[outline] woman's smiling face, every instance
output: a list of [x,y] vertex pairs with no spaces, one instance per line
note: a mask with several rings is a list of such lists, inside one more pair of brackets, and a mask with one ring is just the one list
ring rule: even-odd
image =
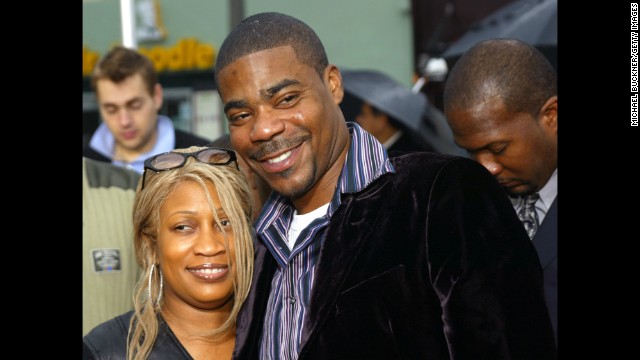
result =
[[[213,203],[214,208],[222,226],[218,226],[204,190],[201,185],[193,181],[183,181],[171,192],[160,208],[160,228],[158,234],[158,257],[164,280],[164,297],[166,305],[178,302],[187,303],[194,307],[204,309],[215,309],[227,304],[230,308],[234,292],[233,277],[236,276],[232,261],[235,257],[234,236],[229,219],[222,208],[216,189],[211,183],[207,181],[207,189]],[[225,246],[225,233],[229,244]]]

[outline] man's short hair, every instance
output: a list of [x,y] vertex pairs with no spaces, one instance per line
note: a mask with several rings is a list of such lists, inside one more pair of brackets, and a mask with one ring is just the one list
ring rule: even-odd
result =
[[541,52],[531,45],[515,39],[493,39],[480,42],[464,53],[460,59],[456,62],[449,75],[444,90],[444,101],[445,111],[468,109],[473,106],[490,98],[497,96],[502,99],[508,111],[513,113],[522,112],[536,116],[539,110],[550,97],[557,95],[557,80],[555,70]]
[[115,46],[96,65],[92,74],[91,84],[93,89],[97,94],[97,81],[104,79],[109,80],[117,84],[136,74],[140,74],[150,95],[155,94],[155,86],[158,82],[157,75],[152,61],[146,56],[134,50],[119,46]]
[[220,71],[233,62],[246,55],[265,50],[288,45],[292,47],[297,58],[300,62],[314,68],[321,78],[324,70],[328,64],[327,56],[323,44],[315,32],[305,23],[293,17],[284,14],[273,12],[266,12],[253,15],[244,20],[230,32],[220,47],[217,56],[215,67],[215,77],[217,78]]

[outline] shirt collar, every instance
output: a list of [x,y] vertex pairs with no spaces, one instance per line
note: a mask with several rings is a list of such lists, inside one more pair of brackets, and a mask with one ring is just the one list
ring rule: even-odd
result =
[[398,139],[402,136],[403,132],[403,130],[398,130],[383,144],[386,150],[387,149],[388,149],[396,143]]
[[557,167],[545,185],[540,189],[538,193],[542,202],[547,209],[549,209],[556,197],[557,193]]
[[347,126],[351,137],[351,144],[339,181],[339,187],[340,193],[356,193],[366,188],[369,184],[382,175],[388,172],[394,173],[395,170],[388,157],[387,151],[384,147],[377,139],[354,122],[347,122]]
[[144,164],[144,160],[150,156],[156,154],[170,151],[175,149],[175,132],[171,120],[167,117],[162,115],[158,115],[158,125],[157,123],[158,135],[157,140],[153,148],[148,152],[142,154],[133,161],[129,163],[117,160],[113,160],[113,155],[115,148],[115,140],[112,134],[104,123],[101,123],[92,136],[89,144],[95,151],[108,158],[112,159],[112,163],[120,166],[131,167],[139,173],[143,173]]
[[[546,212],[551,206],[556,197],[557,193],[557,168],[556,168],[547,182],[538,192],[539,200],[536,204],[542,204],[535,206],[540,206]],[[507,194],[512,204],[517,211],[521,205],[522,197],[520,196],[512,196],[511,194]]]

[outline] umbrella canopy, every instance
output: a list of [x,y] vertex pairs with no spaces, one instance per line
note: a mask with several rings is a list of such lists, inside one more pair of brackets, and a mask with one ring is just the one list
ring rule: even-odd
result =
[[410,88],[403,85],[380,71],[364,69],[359,70],[351,69],[343,69],[341,73],[345,92],[354,96],[359,99],[368,103],[385,113],[396,119],[409,129],[416,130],[420,127],[427,100],[423,93],[413,93]]
[[511,38],[520,40],[537,47],[557,46],[557,0],[518,0],[501,8],[484,19],[451,45],[441,56],[447,58],[461,56],[464,52],[477,43],[484,40],[498,38]]

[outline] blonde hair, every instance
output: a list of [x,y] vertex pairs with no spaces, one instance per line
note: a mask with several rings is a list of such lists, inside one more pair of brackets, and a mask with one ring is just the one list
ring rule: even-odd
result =
[[[144,188],[142,192],[142,179],[139,181],[133,207],[134,246],[138,265],[144,270],[134,290],[134,314],[131,320],[128,338],[127,355],[128,360],[146,359],[154,345],[159,329],[158,314],[161,310],[162,302],[154,306],[154,300],[147,297],[151,265],[157,264],[156,242],[160,224],[159,209],[178,184],[187,181],[192,181],[200,185],[205,193],[217,224],[222,227],[206,184],[212,182],[219,198],[222,208],[230,220],[235,248],[235,258],[230,260],[235,268],[233,305],[228,319],[219,327],[203,335],[213,337],[226,332],[234,327],[237,315],[249,291],[253,269],[253,240],[254,236],[251,219],[252,211],[252,201],[251,194],[244,175],[239,171],[234,163],[227,165],[211,165],[200,162],[189,156],[183,167],[157,173],[147,170]],[[151,294],[158,294],[161,290],[158,269],[151,280]],[[173,150],[173,152],[185,153],[194,152],[206,147],[194,147]],[[226,246],[228,249],[228,237],[224,234]]]

